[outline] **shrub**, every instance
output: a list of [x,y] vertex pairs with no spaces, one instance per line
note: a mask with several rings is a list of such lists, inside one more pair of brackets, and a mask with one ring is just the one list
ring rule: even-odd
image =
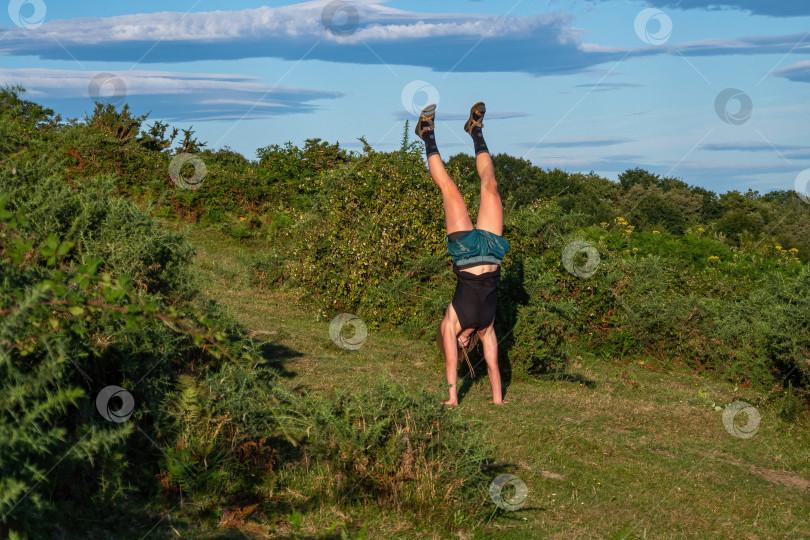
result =
[[85,262],[92,256],[101,257],[113,277],[128,275],[140,290],[172,299],[186,301],[199,294],[191,263],[193,250],[181,234],[168,231],[125,199],[115,195],[115,180],[110,177],[102,177],[88,182],[84,189],[75,192],[55,177],[38,179],[30,176],[21,178],[0,173],[0,189],[8,194],[12,208],[27,206],[26,215],[30,223],[27,233],[34,243],[40,243],[50,234],[55,234],[63,241],[71,242],[75,246],[66,259],[68,264]]
[[445,250],[445,234],[441,194],[430,179],[418,154],[413,153],[379,154],[371,152],[359,161],[331,170],[320,179],[320,192],[311,210],[299,215],[295,226],[285,229],[285,235],[294,240],[290,269],[292,276],[318,297],[322,311],[356,311],[360,306],[365,308],[357,314],[371,324],[386,322],[397,324],[412,318],[414,311],[422,307],[422,301],[416,294],[401,296],[402,287],[395,284],[406,278],[412,293],[417,286],[432,285],[438,256]]
[[484,438],[480,421],[471,420],[441,404],[439,396],[425,391],[413,392],[383,376],[372,387],[352,391],[340,390],[329,396],[306,395],[290,405],[307,428],[303,443],[303,462],[308,462],[308,476],[295,469],[285,471],[281,478],[289,488],[306,492],[312,504],[328,501],[343,504],[361,502],[391,509],[412,511],[420,521],[454,529],[454,515],[446,510],[452,508],[469,522],[481,522],[488,497],[489,469],[493,448]]
[[[0,508],[4,530],[25,530],[48,536],[55,535],[51,518],[61,506],[96,503],[95,512],[133,492],[146,493],[152,488],[140,471],[157,471],[155,459],[161,449],[151,446],[150,439],[160,440],[159,406],[173,380],[183,373],[199,376],[227,359],[237,362],[258,362],[252,349],[228,338],[239,339],[242,331],[217,308],[200,299],[186,297],[191,289],[172,285],[168,273],[187,270],[189,247],[183,238],[165,233],[127,202],[115,197],[97,198],[91,194],[60,190],[59,214],[76,218],[66,224],[49,220],[43,206],[52,201],[39,190],[15,190],[13,200],[0,192],[0,394]],[[107,423],[96,410],[96,395],[111,383],[130,390],[136,405],[132,419],[144,433],[151,432],[151,438],[132,438],[134,423]],[[147,292],[114,264],[132,270],[148,270],[149,255],[126,251],[128,242],[148,242],[168,238],[178,249],[163,252],[170,263],[146,276],[158,285]],[[103,252],[106,241],[134,256],[127,258]],[[47,180],[41,184],[47,194],[58,187]],[[42,216],[35,225],[29,216]],[[117,233],[121,244],[111,243]],[[131,218],[129,224],[115,216]],[[47,500],[38,494],[49,492]]]

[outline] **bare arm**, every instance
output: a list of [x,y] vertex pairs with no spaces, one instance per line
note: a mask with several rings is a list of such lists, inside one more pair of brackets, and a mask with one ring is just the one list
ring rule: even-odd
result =
[[484,356],[487,363],[493,362],[497,367],[498,347],[496,334],[494,328],[494,323],[483,330],[478,332],[478,335],[482,343]]
[[500,374],[498,363],[498,343],[493,324],[478,333],[482,343],[484,356],[487,366],[488,375],[491,383],[493,403],[498,404],[503,404],[503,398]]

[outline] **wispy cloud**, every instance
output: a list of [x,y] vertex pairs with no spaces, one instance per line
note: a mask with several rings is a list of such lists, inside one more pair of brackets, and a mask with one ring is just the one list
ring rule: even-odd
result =
[[223,74],[196,74],[156,71],[89,72],[84,70],[26,69],[0,69],[0,85],[22,85],[31,96],[58,108],[65,114],[76,114],[93,108],[93,100],[126,102],[136,111],[152,111],[152,116],[173,121],[238,119],[245,115],[249,118],[266,118],[279,115],[314,111],[317,107],[312,102],[318,100],[339,98],[342,93],[265,84],[257,77]]
[[[810,36],[807,32],[776,36],[752,36],[733,39],[704,39],[673,45],[654,48],[673,54],[682,54],[690,56],[709,56],[755,54],[778,54],[782,55],[786,53],[799,54],[810,54]],[[637,55],[649,52],[649,48],[631,53]]]
[[560,147],[564,148],[573,147],[599,147],[616,145],[635,141],[632,139],[620,137],[604,138],[598,138],[584,137],[582,138],[560,139],[543,141],[541,145],[534,143],[518,143],[517,146],[530,148],[543,147]]
[[390,64],[424,66],[439,71],[512,71],[538,74],[575,72],[624,56],[626,49],[605,47],[580,41],[583,31],[572,27],[573,15],[559,12],[524,17],[471,14],[424,14],[388,8],[377,1],[355,2],[351,4],[357,12],[357,24],[352,32],[332,34],[322,21],[327,0],[319,0],[287,6],[184,14],[169,12],[49,21],[34,29],[13,27],[0,29],[0,53],[8,55],[33,55],[43,59],[167,63],[209,59],[233,59],[263,57],[297,60],[307,54],[307,58],[358,64],[378,64],[381,59]]
[[791,172],[796,173],[796,167],[782,161],[768,162],[750,162],[728,161],[704,160],[694,160],[692,161],[684,161],[678,167],[679,170],[696,171],[707,173],[713,171],[721,171],[726,172],[728,176],[748,174]]
[[[624,48],[584,42],[582,38],[586,31],[572,26],[574,17],[570,13],[552,12],[525,17],[472,14],[425,14],[386,7],[377,0],[350,3],[357,15],[343,34],[330,32],[324,22],[326,0],[318,0],[286,6],[226,11],[186,13],[167,12],[49,21],[36,28],[0,27],[0,54],[37,56],[42,59],[160,63],[267,57],[296,61],[303,58],[355,64],[378,64],[422,66],[438,71],[477,72],[520,72],[543,75],[594,71],[598,65],[632,56],[637,57],[669,54],[710,55],[783,53],[805,54],[810,52],[810,44],[799,46],[805,35],[757,36],[729,40],[707,39],[673,45]],[[629,86],[613,83],[594,88],[601,91]],[[669,2],[652,0],[662,6]]]
[[761,152],[771,152],[776,150],[784,152],[795,151],[810,151],[810,146],[792,145],[776,144],[772,145],[768,143],[759,141],[741,141],[732,143],[715,143],[705,144],[700,147],[703,149],[713,151],[738,151]]
[[679,0],[647,0],[648,4],[655,7],[684,10],[694,9],[709,10],[723,10],[728,9],[748,11],[754,14],[778,17],[810,16],[810,3],[805,0]]
[[635,83],[607,83],[602,82],[598,83],[588,83],[575,85],[574,88],[585,88],[591,91],[603,91],[620,90],[630,88],[638,88],[647,86],[647,85]]
[[[531,116],[527,113],[521,112],[504,112],[486,111],[485,121],[519,118]],[[437,122],[465,120],[469,118],[469,112],[465,113],[447,113],[439,111],[436,117]],[[399,110],[395,114],[397,119],[402,120],[409,120],[414,121],[416,118],[411,114],[406,111]]]
[[810,83],[810,60],[806,61],[802,61],[778,70],[773,73],[774,76],[786,78],[792,81]]

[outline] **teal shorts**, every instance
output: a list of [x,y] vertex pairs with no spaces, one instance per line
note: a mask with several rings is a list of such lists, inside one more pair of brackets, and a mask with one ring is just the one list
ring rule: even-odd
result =
[[453,260],[454,265],[458,267],[467,267],[485,264],[500,264],[511,244],[501,236],[482,229],[474,229],[470,231],[458,231],[446,236],[448,250]]

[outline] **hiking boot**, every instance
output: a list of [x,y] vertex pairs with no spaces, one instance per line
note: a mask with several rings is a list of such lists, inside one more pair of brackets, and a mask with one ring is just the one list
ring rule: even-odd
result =
[[471,108],[469,117],[464,126],[465,131],[472,135],[472,131],[476,126],[482,128],[483,124],[482,122],[486,110],[484,102],[476,102]]
[[421,112],[419,119],[415,127],[415,133],[421,140],[424,134],[434,130],[434,123],[436,104],[427,105]]

